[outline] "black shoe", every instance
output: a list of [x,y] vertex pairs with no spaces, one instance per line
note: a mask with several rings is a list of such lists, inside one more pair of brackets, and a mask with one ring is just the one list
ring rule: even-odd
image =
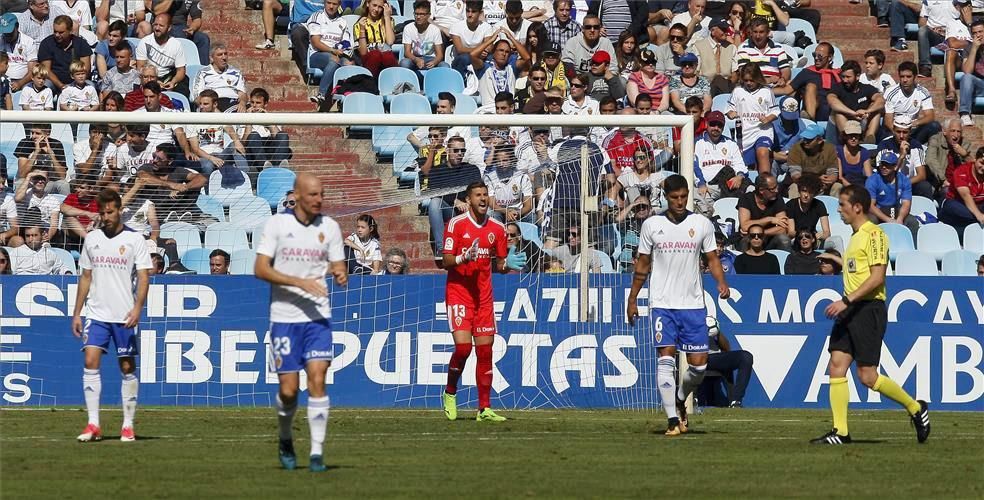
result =
[[737,401],[732,401],[729,406],[731,408],[742,408],[742,401],[740,400],[735,400]]
[[811,444],[830,445],[835,445],[850,444],[852,441],[850,435],[838,435],[836,427],[826,434],[810,441]]
[[289,470],[294,470],[296,467],[296,455],[294,449],[293,444],[291,439],[283,439],[279,441],[279,459],[284,469]]
[[918,400],[920,407],[920,411],[910,416],[912,424],[915,428],[918,442],[923,443],[928,439],[931,430],[928,409],[928,404],[922,400]]
[[886,28],[890,26],[888,17],[880,17],[877,22],[877,26],[880,28]]

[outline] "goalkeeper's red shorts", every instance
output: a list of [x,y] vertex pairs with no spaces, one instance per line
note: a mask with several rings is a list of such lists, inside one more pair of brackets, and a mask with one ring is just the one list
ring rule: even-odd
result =
[[470,331],[474,337],[495,336],[496,330],[493,301],[484,301],[477,304],[469,300],[455,300],[449,297],[447,303],[447,312],[449,324],[451,331]]

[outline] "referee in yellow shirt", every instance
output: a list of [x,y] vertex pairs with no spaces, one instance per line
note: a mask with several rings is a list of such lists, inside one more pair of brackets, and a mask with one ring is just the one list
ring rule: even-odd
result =
[[833,417],[833,430],[810,441],[814,444],[837,445],[851,443],[847,420],[849,393],[847,374],[852,362],[856,363],[858,376],[863,384],[905,407],[914,425],[919,443],[925,442],[930,433],[930,426],[927,403],[913,398],[895,382],[878,372],[881,349],[887,322],[885,275],[889,260],[887,236],[882,229],[869,220],[867,214],[872,203],[869,192],[863,186],[849,185],[840,192],[839,210],[842,220],[854,229],[843,260],[844,295],[841,300],[830,304],[825,311],[826,316],[835,320],[830,336],[829,346],[830,358],[828,369],[830,387],[829,396]]

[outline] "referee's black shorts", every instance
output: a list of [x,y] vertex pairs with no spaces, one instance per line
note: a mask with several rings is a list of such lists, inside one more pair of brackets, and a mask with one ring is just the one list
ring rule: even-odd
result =
[[840,351],[850,354],[858,364],[875,366],[879,365],[882,344],[887,324],[887,311],[885,302],[881,300],[870,300],[854,302],[835,323],[830,333],[829,351]]

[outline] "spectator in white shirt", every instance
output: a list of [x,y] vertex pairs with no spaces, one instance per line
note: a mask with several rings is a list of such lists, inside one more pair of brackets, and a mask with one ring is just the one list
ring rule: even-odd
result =
[[18,184],[14,197],[18,215],[19,224],[22,228],[28,226],[38,226],[47,230],[43,236],[45,241],[50,241],[55,235],[57,231],[57,226],[51,227],[50,223],[54,215],[60,212],[62,197],[45,193],[48,182],[48,173],[43,170],[36,170],[29,173],[24,181]]
[[[513,36],[511,37],[518,42],[518,45],[525,45],[527,33],[532,22],[524,18],[523,6],[521,0],[508,0],[505,4],[505,18],[493,27],[497,29],[508,30]],[[507,39],[505,33],[499,35],[499,39]]]
[[73,147],[73,152],[75,160],[75,176],[99,176],[108,182],[112,179],[104,177],[106,173],[115,169],[117,157],[117,145],[111,141],[107,135],[106,124],[90,124],[88,138],[78,140]]
[[340,13],[340,0],[325,0],[324,9],[312,15],[307,24],[310,37],[310,45],[308,54],[310,67],[317,68],[322,68],[323,73],[320,81],[318,94],[311,100],[322,108],[325,104],[334,84],[334,73],[341,66],[354,64],[352,57],[354,48],[352,34]]
[[186,61],[183,47],[178,40],[171,36],[171,16],[167,14],[158,14],[154,19],[152,25],[154,33],[143,38],[137,48],[136,55],[137,69],[141,69],[148,63],[152,64],[157,70],[157,74],[163,90],[175,91],[187,96],[189,92],[189,85],[186,75]]
[[24,244],[10,250],[10,256],[13,261],[13,275],[53,275],[72,274],[60,259],[51,249],[45,240],[42,228],[34,226],[24,228],[23,232]]
[[86,81],[89,74],[87,67],[83,62],[76,60],[70,64],[70,71],[73,81],[64,87],[59,98],[59,110],[64,111],[91,111],[98,110],[99,106],[99,97],[98,93],[94,87]]
[[96,8],[95,15],[97,21],[96,28],[96,35],[101,39],[106,37],[111,24],[117,21],[123,22],[127,33],[135,33],[136,38],[142,38],[150,34],[151,29],[149,24],[144,21],[146,14],[144,3],[140,0],[102,0]]
[[55,16],[50,14],[50,6],[48,0],[28,0],[28,11],[17,13],[18,21],[18,25],[20,32],[27,35],[37,43],[53,34],[53,21]]
[[0,22],[0,51],[8,54],[8,67],[6,75],[10,80],[10,92],[16,92],[29,85],[32,77],[32,70],[37,64],[37,42],[20,31],[18,17],[9,12],[2,15]]
[[[291,156],[292,152],[289,146],[289,137],[286,131],[277,125],[264,126],[260,125],[245,125],[239,133],[240,139],[244,144],[250,171],[258,172],[265,168],[276,165],[287,169],[287,161]],[[263,88],[257,88],[251,91],[247,113],[266,113],[266,107],[269,102],[270,94]]]
[[[480,68],[478,89],[482,106],[489,106],[494,104],[494,99],[497,94],[503,92],[513,93],[516,85],[516,77],[513,67],[508,64],[512,51],[512,47],[509,41],[503,40],[497,40],[492,45],[491,61]],[[477,47],[472,51],[473,66],[478,69],[477,65],[479,54],[487,44],[483,44],[483,46]]]
[[32,82],[23,88],[18,103],[22,110],[52,110],[54,106],[54,100],[52,91],[44,84],[49,74],[48,70],[43,66],[39,65],[35,65],[31,71]]
[[492,26],[483,20],[483,1],[466,1],[465,5],[466,19],[453,25],[450,30],[450,37],[454,51],[454,58],[450,66],[460,72],[465,79],[468,75],[468,67],[472,65],[471,52],[473,48],[483,43],[492,37],[493,30]]
[[60,15],[65,15],[72,19],[73,23],[73,31],[77,36],[81,28],[92,31],[92,21],[93,17],[88,0],[55,0],[50,3],[50,16],[56,17]]
[[[215,169],[223,167],[226,163],[235,164],[236,167],[245,172],[249,170],[245,155],[246,150],[232,126],[208,125],[191,125],[185,127],[185,134],[188,138],[189,150],[198,157],[201,166],[200,171],[207,176]],[[199,113],[219,113],[217,105],[218,95],[213,89],[206,89],[199,96]],[[229,146],[224,146],[226,136],[230,137],[232,141]]]
[[17,209],[13,194],[6,192],[7,179],[6,175],[0,175],[0,246],[17,246],[23,242],[18,235],[19,231]]
[[206,89],[214,90],[218,95],[218,109],[224,112],[235,105],[237,112],[245,112],[248,98],[245,92],[245,78],[242,71],[228,64],[228,50],[224,43],[219,42],[211,45],[210,64],[200,70],[191,88],[191,97],[197,104],[199,95]]
[[400,62],[400,66],[413,70],[417,75],[422,83],[422,78],[419,70],[449,66],[444,62],[445,54],[441,30],[437,25],[430,23],[431,5],[427,0],[416,0],[413,5],[413,18],[414,22],[406,25],[403,32],[404,52],[404,57]]
[[[184,152],[187,159],[192,160],[198,160],[188,148],[186,138],[181,125],[151,123],[147,137],[150,149],[154,149],[157,145],[177,141]],[[144,106],[134,111],[139,113],[144,112],[152,113],[163,112],[179,112],[175,110],[162,107],[161,103],[162,91],[161,85],[155,81],[144,83],[142,90],[145,99]]]

